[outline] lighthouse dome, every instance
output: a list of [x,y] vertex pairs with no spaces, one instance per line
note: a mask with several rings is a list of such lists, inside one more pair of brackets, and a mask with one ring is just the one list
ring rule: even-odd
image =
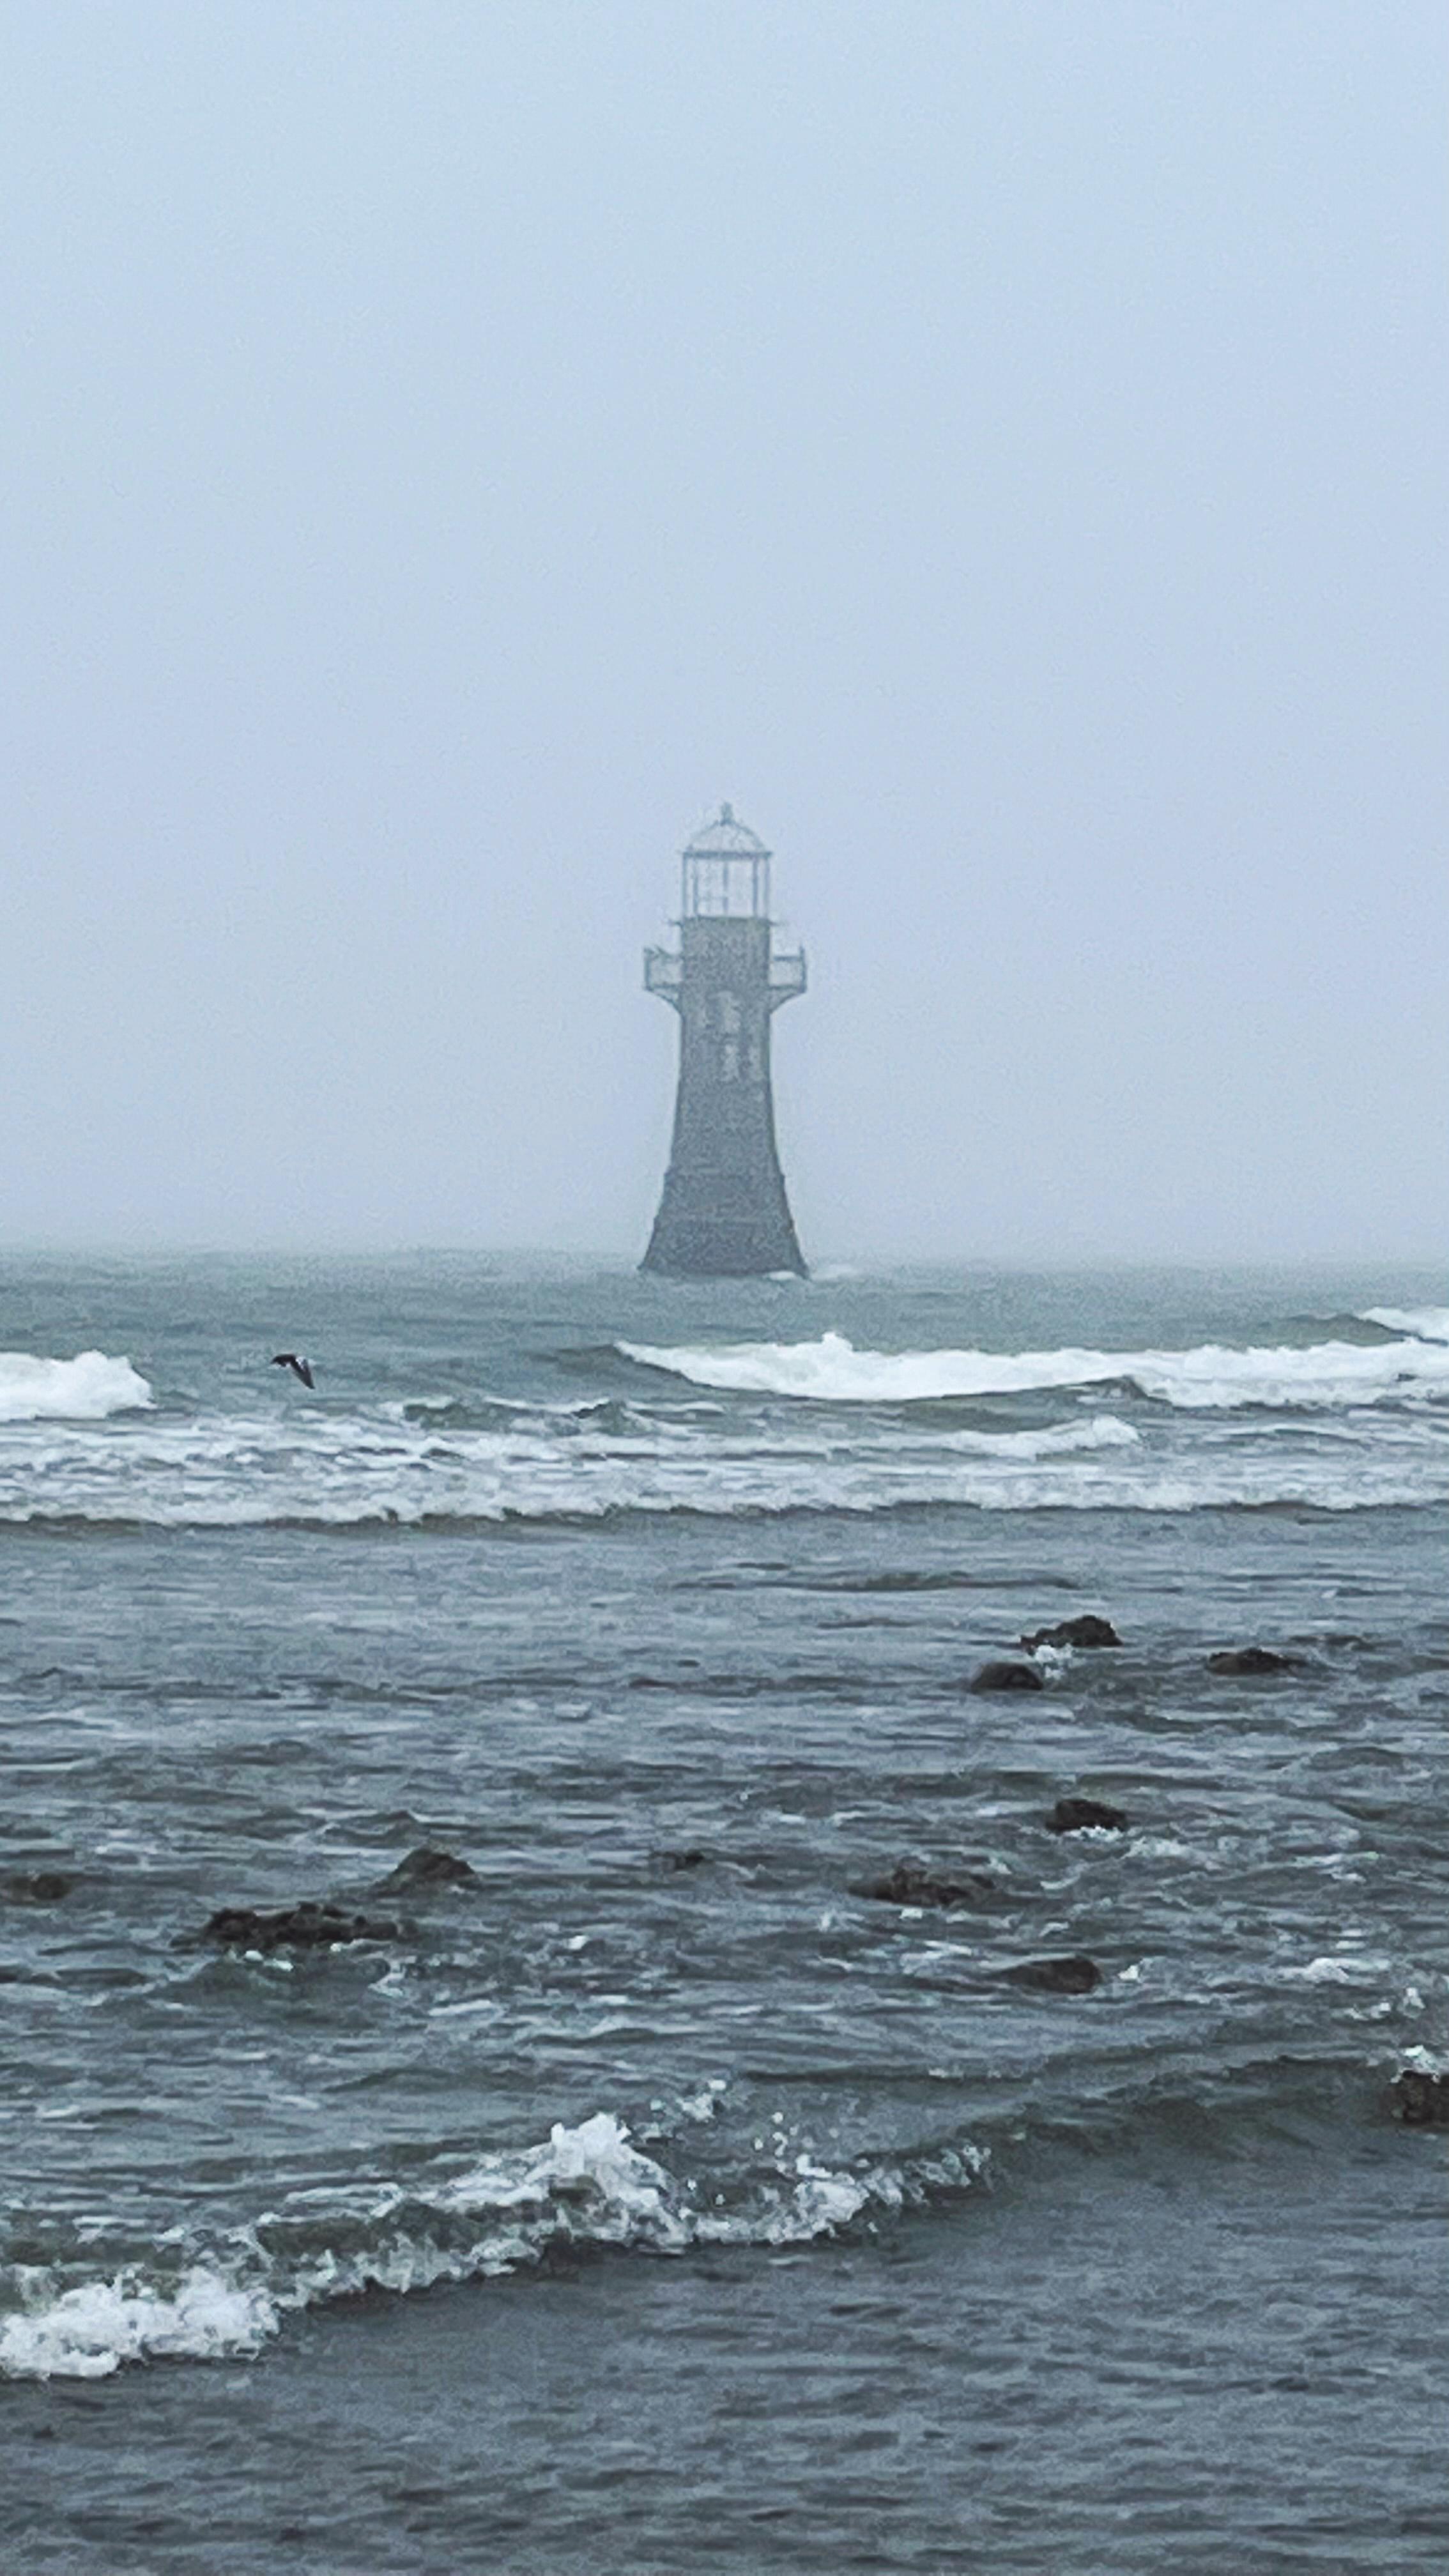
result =
[[737,818],[730,804],[724,802],[715,818],[700,828],[687,845],[683,854],[685,858],[728,859],[768,859],[772,854],[755,833]]

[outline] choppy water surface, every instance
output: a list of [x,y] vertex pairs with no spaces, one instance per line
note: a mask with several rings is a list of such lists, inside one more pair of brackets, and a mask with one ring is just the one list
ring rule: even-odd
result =
[[[0,2009],[5,2021],[0,2421],[26,2568],[830,2567],[1397,2568],[1442,2564],[1443,2135],[1394,2123],[1389,2085],[1449,2047],[1445,1833],[1449,1315],[1424,1277],[916,1277],[699,1288],[442,1259],[406,1264],[13,1265],[0,1288]],[[364,1911],[379,1937],[319,1951],[199,1940],[213,1909],[308,1900]],[[1088,1609],[1116,1620],[1120,1651],[1040,1653],[1041,1692],[974,1696],[969,1677],[1028,1631]],[[897,1906],[858,1893],[904,1858],[974,1886],[967,1904]],[[1072,1792],[1121,1806],[1126,1832],[1055,1836],[1045,1818]],[[1068,1953],[1101,1969],[1092,1994],[1037,1992],[1011,1972]],[[385,1885],[419,1845],[465,1859],[471,1883]],[[1211,1651],[1257,1641],[1294,1658],[1260,1679],[1210,1672]],[[281,1347],[313,1355],[316,1395],[266,1362]]]

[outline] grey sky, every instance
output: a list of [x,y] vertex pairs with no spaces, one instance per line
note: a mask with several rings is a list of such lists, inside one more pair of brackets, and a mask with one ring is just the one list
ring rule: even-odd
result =
[[726,796],[776,849],[776,902],[810,950],[813,992],[777,1024],[781,1146],[807,1255],[1377,1254],[1449,1247],[1449,902],[1443,845],[1446,13],[1416,0],[1047,0],[351,6],[8,0],[3,24],[5,773],[0,885],[0,1239],[549,1245],[641,1252],[667,1148],[677,1022],[640,991],[639,953],[672,905],[677,845]]

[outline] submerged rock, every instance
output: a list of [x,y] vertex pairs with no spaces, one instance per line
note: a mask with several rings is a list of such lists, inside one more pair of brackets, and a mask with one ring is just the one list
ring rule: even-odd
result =
[[1108,1803],[1074,1795],[1059,1799],[1046,1820],[1046,1829],[1056,1834],[1066,1834],[1092,1830],[1121,1831],[1126,1829],[1130,1820],[1124,1811]]
[[974,1874],[958,1879],[946,1878],[912,1862],[900,1861],[887,1877],[854,1886],[851,1892],[870,1901],[895,1904],[900,1906],[950,1908],[957,1905],[982,1903],[994,1893],[993,1884],[987,1877]]
[[1005,1659],[988,1661],[973,1676],[968,1686],[972,1693],[1001,1693],[1015,1691],[1042,1691],[1045,1687],[1043,1676],[1034,1665]]
[[1394,2116],[1404,2125],[1449,2127],[1449,2074],[1409,2068],[1400,2072],[1389,2089]]
[[1254,1644],[1245,1648],[1216,1651],[1207,1658],[1208,1669],[1218,1674],[1236,1677],[1273,1674],[1296,1669],[1298,1659]]
[[335,1905],[305,1901],[295,1906],[268,1911],[244,1907],[222,1908],[213,1913],[198,1937],[218,1945],[267,1953],[286,1948],[319,1948],[365,1941],[387,1941],[402,1937],[402,1928],[398,1923],[348,1911]]
[[414,1849],[379,1883],[379,1889],[413,1890],[456,1885],[476,1886],[480,1884],[477,1874],[466,1861],[440,1848],[421,1845]]
[[1034,1991],[1075,1995],[1093,1992],[1102,1983],[1102,1972],[1090,1958],[1078,1954],[1024,1962],[1002,1971],[1007,1981]]
[[71,1892],[77,1881],[72,1875],[56,1871],[42,1870],[15,1874],[0,1881],[0,1895],[9,1901],[20,1903],[45,1904],[61,1901]]
[[666,1873],[689,1872],[707,1865],[710,1857],[704,1850],[694,1847],[665,1851],[658,1856],[658,1866]]
[[1026,1651],[1031,1652],[1043,1645],[1089,1649],[1118,1648],[1123,1642],[1110,1621],[1096,1614],[1082,1614],[1022,1636],[1019,1642]]

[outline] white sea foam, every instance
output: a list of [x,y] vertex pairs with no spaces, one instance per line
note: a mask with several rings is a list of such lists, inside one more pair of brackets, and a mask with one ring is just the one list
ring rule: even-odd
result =
[[97,1421],[119,1411],[151,1405],[151,1387],[124,1357],[110,1357],[94,1349],[67,1360],[10,1352],[0,1353],[0,1422],[11,1423],[43,1419]]
[[1031,1651],[1031,1658],[1049,1683],[1064,1679],[1075,1661],[1074,1649],[1069,1645],[1054,1645],[1045,1641]]
[[665,2250],[679,2250],[688,2240],[688,2216],[664,2170],[630,2144],[627,2126],[609,2113],[598,2113],[574,2128],[555,2122],[547,2144],[521,2153],[490,2154],[438,2193],[439,2206],[471,2213],[545,2209],[553,2200],[589,2208],[589,2240],[614,2243],[647,2241]]
[[[12,2271],[7,2280],[13,2305],[0,2319],[0,2376],[98,2378],[138,2359],[181,2357],[210,2360],[250,2356],[279,2331],[286,2314],[374,2286],[404,2293],[442,2280],[493,2276],[533,2262],[559,2241],[677,2255],[701,2244],[800,2245],[845,2227],[869,2205],[899,2207],[907,2186],[889,2167],[863,2174],[838,2174],[802,2155],[735,2197],[736,2206],[699,2205],[695,2192],[632,2144],[626,2124],[606,2111],[573,2126],[557,2123],[541,2146],[492,2152],[431,2190],[380,2184],[342,2191],[301,2189],[221,2248],[172,2277],[147,2280],[138,2269],[76,2283],[36,2269]],[[952,2168],[964,2184],[985,2159],[966,2146]]]
[[1101,1351],[1081,1348],[1005,1353],[956,1348],[888,1353],[857,1349],[832,1331],[813,1341],[668,1348],[622,1342],[617,1346],[630,1360],[703,1386],[831,1403],[898,1404],[1119,1384],[1133,1387],[1143,1396],[1186,1411],[1231,1410],[1243,1407],[1310,1408],[1365,1405],[1404,1395],[1449,1393],[1449,1351],[1416,1338],[1378,1347],[1332,1341],[1309,1347],[1239,1348],[1209,1344],[1186,1350]]
[[1375,1307],[1364,1310],[1363,1320],[1377,1324],[1386,1329],[1435,1343],[1449,1343],[1449,1307],[1407,1309],[1392,1307]]
[[[344,1411],[331,1404],[236,1413],[148,1409],[150,1391],[125,1360],[23,1361],[27,1374],[48,1368],[70,1374],[61,1402],[133,1403],[126,1419],[0,1420],[0,1522],[73,1520],[210,1528],[604,1518],[621,1514],[777,1515],[804,1511],[865,1514],[905,1507],[1183,1512],[1238,1506],[1303,1506],[1335,1511],[1449,1501],[1449,1347],[1421,1341],[1283,1352],[1081,1353],[860,1352],[828,1335],[816,1343],[636,1352],[658,1364],[663,1399],[522,1408],[486,1397],[436,1413],[425,1398]],[[969,1426],[896,1398],[1059,1379],[1077,1367],[1081,1408],[1027,1428]],[[689,1379],[742,1373],[756,1383],[830,1399],[794,1404],[767,1423],[723,1396],[685,1394]],[[1142,1389],[1174,1387],[1162,1409],[1135,1422],[1091,1406],[1091,1391],[1126,1369]],[[884,1414],[863,1401],[870,1392],[893,1397]]]
[[173,1527],[335,1526],[601,1518],[621,1514],[772,1515],[806,1511],[863,1514],[908,1507],[1186,1512],[1211,1508],[1298,1505],[1330,1510],[1449,1502],[1449,1426],[1431,1410],[1391,1409],[1289,1423],[1177,1415],[1141,1434],[1111,1413],[1026,1430],[991,1432],[801,1408],[788,1431],[660,1416],[633,1433],[582,1425],[438,1428],[376,1414],[343,1415],[317,1408],[300,1417],[136,1414],[125,1422],[0,1425],[0,1523],[82,1520]]
[[943,1435],[942,1446],[981,1456],[1030,1461],[1111,1448],[1129,1448],[1138,1445],[1141,1434],[1131,1425],[1112,1415],[1097,1415],[1081,1420],[1007,1432],[960,1431]]
[[16,2378],[97,2378],[113,2374],[124,2362],[161,2357],[180,2357],[209,2360],[254,2354],[278,2328],[278,2309],[263,2287],[243,2285],[199,2264],[168,2289],[146,2286],[134,2272],[54,2292],[45,2273],[31,2272],[20,2280],[21,2293],[34,2302],[0,2319],[0,2375]]

